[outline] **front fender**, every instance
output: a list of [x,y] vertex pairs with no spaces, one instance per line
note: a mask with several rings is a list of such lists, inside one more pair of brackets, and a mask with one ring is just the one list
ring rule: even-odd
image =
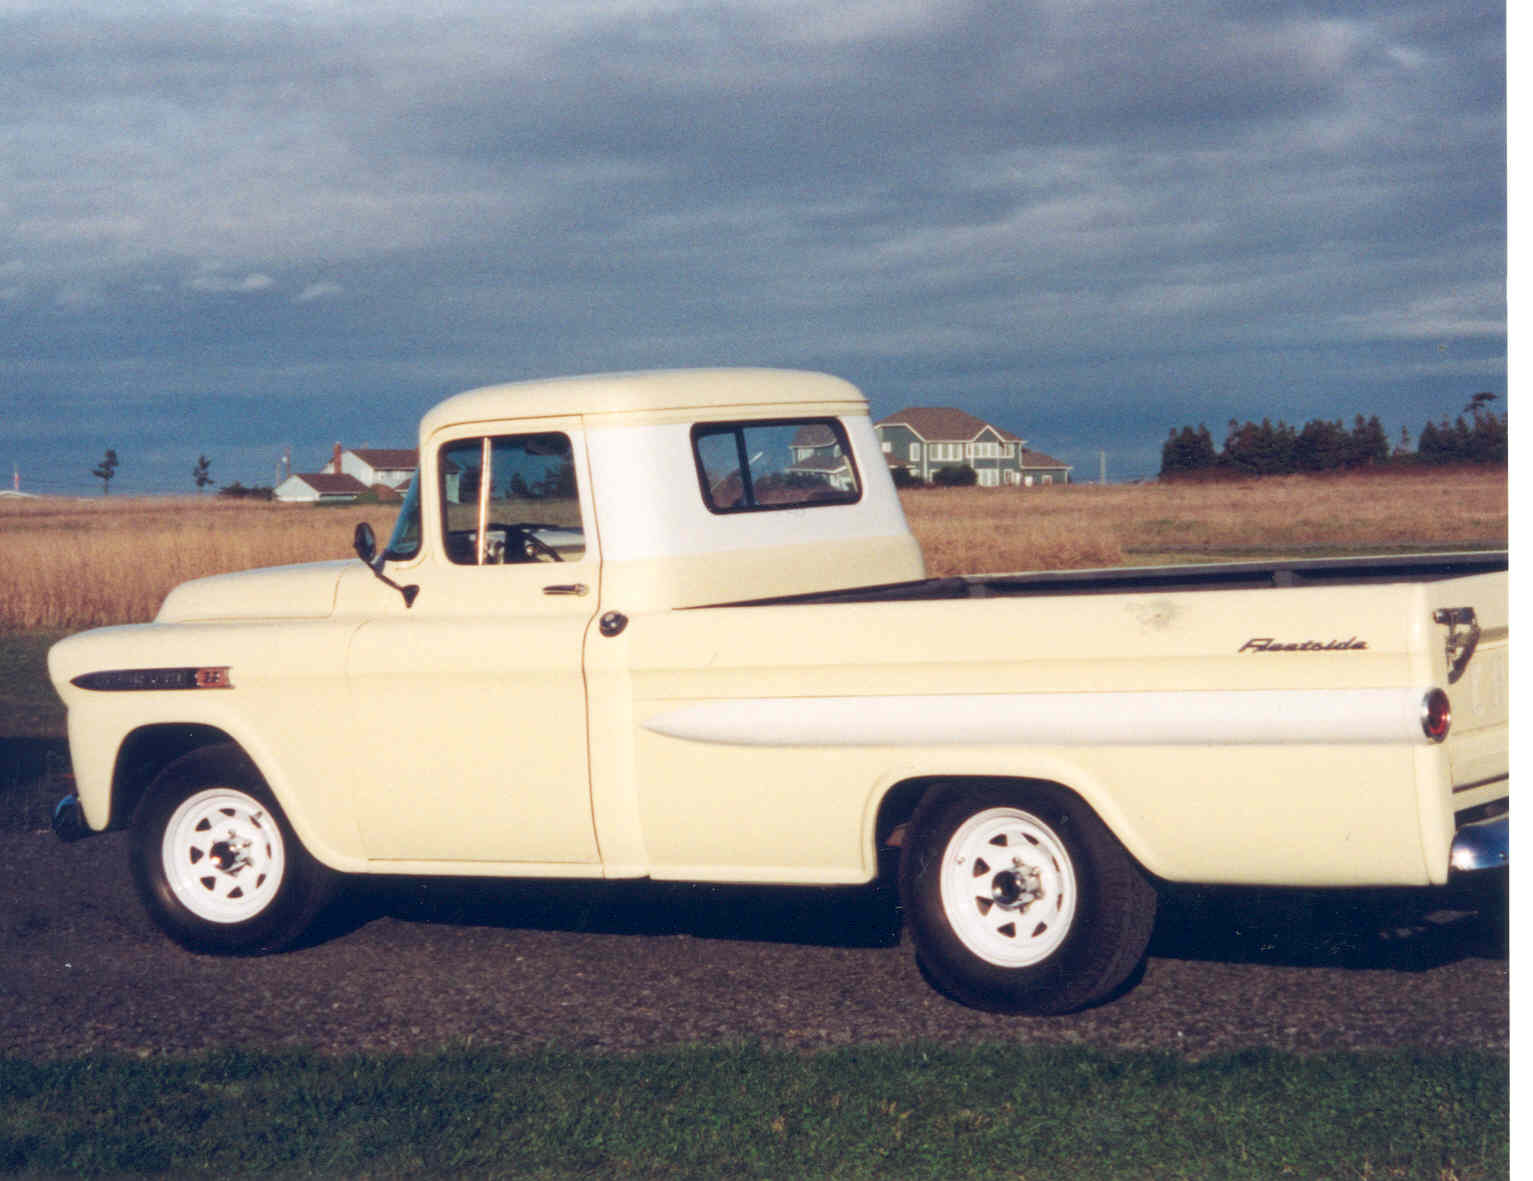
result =
[[[307,849],[320,861],[337,870],[357,870],[366,866],[353,806],[354,787],[350,755],[350,703],[345,680],[345,647],[356,623],[275,621],[267,624],[146,625],[89,632],[63,641],[50,654],[50,672],[67,706],[71,755],[84,818],[94,831],[126,820],[112,800],[119,784],[132,780],[124,755],[133,755],[133,737],[158,728],[204,730],[210,741],[230,741],[241,747],[257,766]],[[227,685],[213,688],[104,690],[80,687],[80,675],[103,670],[211,667],[228,668]],[[180,743],[181,752],[203,742]]]

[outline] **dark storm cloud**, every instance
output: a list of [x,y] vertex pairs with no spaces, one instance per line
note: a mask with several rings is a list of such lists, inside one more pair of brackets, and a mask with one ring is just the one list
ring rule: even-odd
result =
[[1237,416],[1378,413],[1412,428],[1481,387],[1505,391],[1505,41],[1499,4],[1057,3],[681,4],[394,6],[218,9],[196,4],[0,5],[0,350],[17,398],[58,412],[29,418],[28,446],[65,445],[91,395],[163,429],[157,398],[194,396],[233,423],[251,395],[289,400],[312,416],[249,424],[255,448],[410,422],[425,404],[463,383],[579,369],[724,362],[803,364],[832,368],[866,384],[882,412],[916,400],[961,404],[1081,463],[1105,447],[1151,467],[1167,426]]

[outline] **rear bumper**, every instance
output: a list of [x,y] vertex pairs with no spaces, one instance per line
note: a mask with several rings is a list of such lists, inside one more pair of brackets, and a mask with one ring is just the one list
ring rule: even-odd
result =
[[1509,867],[1509,813],[1466,825],[1458,830],[1451,845],[1449,863],[1452,874],[1472,873]]

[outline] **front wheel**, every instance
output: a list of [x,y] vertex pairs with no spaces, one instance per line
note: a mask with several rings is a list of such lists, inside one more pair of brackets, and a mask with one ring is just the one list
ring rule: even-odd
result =
[[194,751],[167,767],[151,784],[134,813],[130,844],[131,867],[136,886],[152,919],[174,940],[193,951],[250,954],[277,950],[300,936],[331,895],[335,876],[307,854],[255,766],[236,746],[221,746]]
[[911,820],[900,865],[901,896],[919,960],[933,983],[954,999],[976,1008],[1041,1015],[1069,1012],[1103,1000],[1124,984],[1142,961],[1154,924],[1156,892],[1116,839],[1079,798],[1053,784],[985,782],[940,787],[926,797]]

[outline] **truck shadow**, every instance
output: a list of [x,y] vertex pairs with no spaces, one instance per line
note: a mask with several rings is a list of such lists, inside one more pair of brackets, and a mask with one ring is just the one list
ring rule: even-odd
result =
[[1324,966],[1366,970],[1423,971],[1467,958],[1508,959],[1507,877],[1503,874],[1489,880],[1445,889],[1263,890],[1223,887],[1164,887],[1149,955],[1165,958],[1285,966]]
[[[863,887],[764,887],[640,881],[611,883],[382,878],[351,881],[305,944],[335,938],[383,917],[403,922],[620,935],[688,935],[704,939],[857,948],[893,947],[901,942],[901,913],[894,890],[885,884]],[[1316,891],[1165,887],[1149,952],[1151,957],[1278,966],[1327,966],[1363,970],[1423,971],[1467,958],[1507,959],[1506,877],[1471,889]]]
[[574,882],[380,878],[349,881],[341,898],[321,917],[318,938],[330,938],[383,917],[405,922],[618,935],[689,935],[707,939],[849,947],[892,947],[900,942],[900,917],[892,893],[878,886],[801,888],[653,882]]

